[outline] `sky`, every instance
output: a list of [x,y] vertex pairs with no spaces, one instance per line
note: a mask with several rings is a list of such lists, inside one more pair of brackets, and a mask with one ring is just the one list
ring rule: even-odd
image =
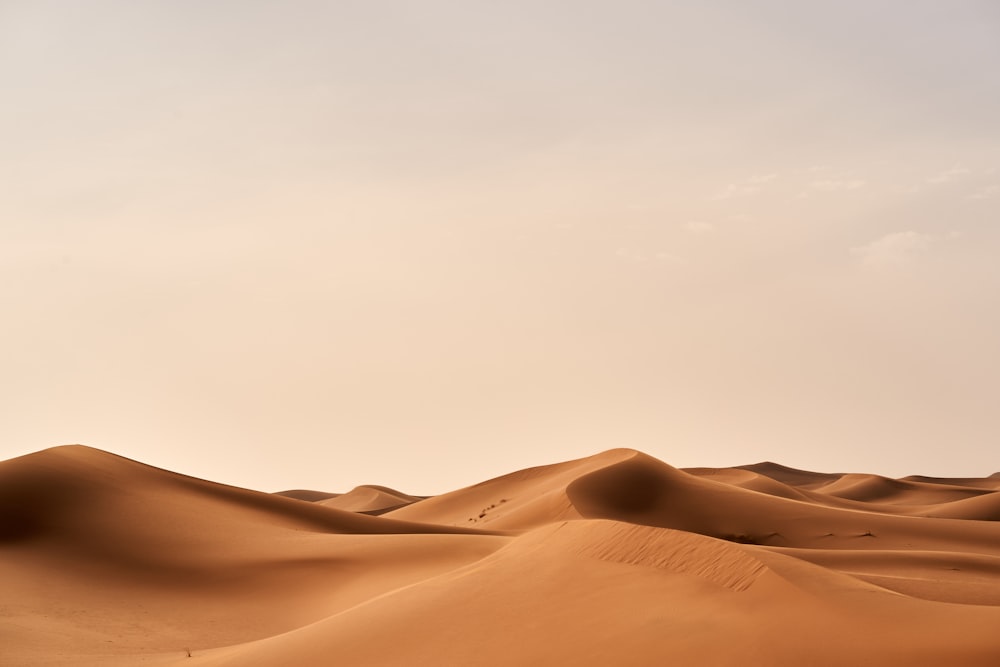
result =
[[303,488],[342,491],[370,482],[422,494],[439,493],[521,468],[586,456],[615,447],[637,448],[676,466],[725,466],[769,460],[812,470],[959,476],[1000,471],[1000,5],[990,0],[779,1],[405,0],[368,1],[0,0],[0,460],[68,442],[86,444],[179,472],[261,490]]

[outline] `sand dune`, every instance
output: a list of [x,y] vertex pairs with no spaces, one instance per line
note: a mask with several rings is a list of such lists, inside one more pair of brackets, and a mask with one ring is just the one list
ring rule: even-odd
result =
[[1000,471],[984,478],[944,478],[915,475],[902,478],[905,481],[914,481],[932,484],[939,484],[955,486],[961,486],[994,490],[1000,490]]
[[319,504],[328,507],[362,513],[379,515],[406,506],[425,498],[418,496],[412,496],[387,487],[376,485],[361,485],[346,493],[333,493],[301,489],[278,492],[274,495],[282,496]]
[[893,480],[875,475],[809,472],[768,463],[724,469],[679,469],[634,450],[620,449],[577,460],[524,470],[426,499],[372,484],[338,493],[299,490],[265,494],[179,475],[93,449],[71,445],[0,463],[0,578],[6,586],[0,608],[0,665],[190,665],[266,667],[282,665],[652,665],[997,665],[1000,656],[1000,477],[963,480],[917,477]]
[[24,627],[1,648],[17,657],[1,664],[32,664],[59,654],[178,650],[184,646],[226,644],[286,630],[317,619],[381,593],[477,558],[499,547],[504,540],[464,529],[386,520],[263,493],[228,487],[171,473],[88,448],[63,447],[0,463],[0,580],[5,581],[5,612],[11,614],[9,627]]
[[360,513],[379,515],[401,508],[422,500],[421,497],[411,496],[387,487],[374,485],[361,485],[346,493],[331,498],[319,500],[319,504],[329,507]]
[[310,502],[325,500],[337,497],[342,494],[335,493],[331,493],[313,490],[299,489],[289,490],[274,493],[277,495]]
[[842,475],[835,473],[822,473],[797,469],[769,461],[734,467],[737,469],[751,471],[791,486],[810,488],[811,486],[823,484],[835,480]]

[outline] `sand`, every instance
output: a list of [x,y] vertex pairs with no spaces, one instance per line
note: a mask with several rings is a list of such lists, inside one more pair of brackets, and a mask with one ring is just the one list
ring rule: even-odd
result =
[[1000,665],[1000,476],[960,479],[817,473],[766,463],[723,469],[680,469],[627,448],[513,473],[435,497],[421,497],[373,484],[338,493],[302,489],[268,494],[213,483],[162,470],[92,448],[67,445],[0,462],[0,665],[320,666],[615,665]]

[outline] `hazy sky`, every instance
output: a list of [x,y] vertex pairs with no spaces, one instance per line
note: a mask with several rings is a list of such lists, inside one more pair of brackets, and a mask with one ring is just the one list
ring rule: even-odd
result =
[[679,466],[740,464],[767,459],[814,470],[976,476],[1000,470],[1000,8],[994,0],[809,2],[789,1],[369,1],[0,0],[0,459],[59,444],[83,443],[196,476],[266,490],[300,487],[345,491],[359,483],[383,483],[416,493],[437,493],[520,468],[628,445]]

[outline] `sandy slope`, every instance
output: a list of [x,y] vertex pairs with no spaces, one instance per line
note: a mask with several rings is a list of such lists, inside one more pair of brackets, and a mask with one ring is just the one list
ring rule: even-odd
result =
[[422,499],[421,497],[411,496],[384,486],[370,485],[363,485],[355,488],[349,492],[335,497],[317,501],[322,505],[348,511],[379,515],[407,506]]
[[426,500],[380,486],[361,486],[343,494],[302,491],[264,494],[189,478],[86,447],[61,447],[0,463],[0,617],[0,664],[5,665],[518,665],[580,664],[585,665],[1000,665],[1000,479],[890,479],[869,475],[810,473],[769,463],[726,469],[677,469],[634,450],[613,450],[579,460],[524,470]]
[[0,463],[0,577],[5,587],[0,628],[0,664],[48,664],[44,660],[80,654],[140,654],[238,642],[294,628],[409,583],[482,557],[505,543],[504,539],[457,529],[380,519],[281,497],[219,485],[166,472],[86,447],[64,447]]

